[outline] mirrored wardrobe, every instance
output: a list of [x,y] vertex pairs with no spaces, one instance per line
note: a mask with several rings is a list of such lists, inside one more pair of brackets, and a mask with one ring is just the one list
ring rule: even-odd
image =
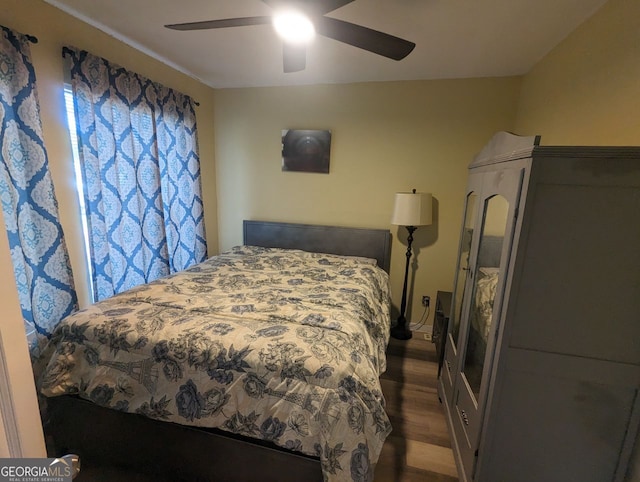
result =
[[539,138],[498,133],[470,165],[451,312],[439,388],[451,433],[458,468],[462,481],[624,481],[638,428],[640,402],[637,397],[640,379],[640,185],[640,148],[539,147]]

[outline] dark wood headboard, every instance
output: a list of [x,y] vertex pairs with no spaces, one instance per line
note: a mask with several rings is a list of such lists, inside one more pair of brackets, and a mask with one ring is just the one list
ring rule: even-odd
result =
[[244,220],[243,225],[243,244],[256,246],[294,249],[331,254],[365,257],[375,259],[379,267],[389,273],[390,259],[391,235],[389,230],[341,227]]

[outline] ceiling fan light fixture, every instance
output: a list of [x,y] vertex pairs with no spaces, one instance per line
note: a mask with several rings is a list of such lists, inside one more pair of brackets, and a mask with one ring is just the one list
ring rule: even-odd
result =
[[273,25],[275,30],[282,39],[287,42],[297,44],[308,44],[315,36],[315,29],[313,24],[307,16],[299,12],[290,10],[275,13],[273,16]]

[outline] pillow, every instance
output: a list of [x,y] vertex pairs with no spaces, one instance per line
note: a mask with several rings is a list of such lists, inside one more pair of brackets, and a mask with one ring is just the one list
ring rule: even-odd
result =
[[220,254],[247,255],[252,255],[269,254],[282,256],[285,255],[300,258],[316,259],[322,264],[347,263],[352,262],[355,264],[360,264],[376,266],[378,262],[374,259],[365,257],[355,256],[340,255],[324,253],[311,252],[298,249],[272,248],[246,245],[235,246],[228,251]]

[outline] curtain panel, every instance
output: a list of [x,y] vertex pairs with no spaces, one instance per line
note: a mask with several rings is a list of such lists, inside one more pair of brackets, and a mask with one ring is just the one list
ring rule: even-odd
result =
[[71,47],[64,47],[63,52],[70,74],[77,125],[77,132],[90,244],[91,269],[96,301],[139,285],[187,268],[207,258],[194,104],[191,98],[87,52]]
[[58,215],[58,208],[44,144],[35,81],[35,74],[31,59],[29,41],[26,36],[0,26],[0,139],[1,145],[0,180],[0,196],[21,308],[28,334],[34,330],[41,335],[49,336],[62,318],[77,310],[77,299],[67,251]]

